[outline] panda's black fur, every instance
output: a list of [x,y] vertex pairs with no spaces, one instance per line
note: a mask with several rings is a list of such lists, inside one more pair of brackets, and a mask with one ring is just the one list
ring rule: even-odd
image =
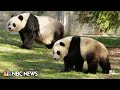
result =
[[[21,39],[23,43],[22,48],[30,48],[34,39],[36,38],[37,35],[38,37],[39,27],[38,21],[37,18],[33,15],[31,13],[27,21],[26,25],[23,29],[19,31],[19,33],[21,37]],[[20,16],[19,15],[19,17],[20,17]]]
[[83,56],[79,56],[81,55],[80,48],[80,37],[76,36],[74,36],[71,41],[70,43],[69,52],[68,50],[68,55],[64,57],[65,71],[69,71],[73,69],[73,65],[75,65],[75,70],[77,71],[81,71],[83,66],[84,61],[82,57]]

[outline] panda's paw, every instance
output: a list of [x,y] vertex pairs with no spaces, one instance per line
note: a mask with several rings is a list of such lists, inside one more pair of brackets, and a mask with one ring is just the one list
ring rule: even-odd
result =
[[88,70],[85,70],[84,73],[87,74],[88,74]]
[[25,49],[32,49],[29,47],[27,47],[23,45],[22,44],[20,48]]
[[24,48],[24,45],[21,45],[20,48]]

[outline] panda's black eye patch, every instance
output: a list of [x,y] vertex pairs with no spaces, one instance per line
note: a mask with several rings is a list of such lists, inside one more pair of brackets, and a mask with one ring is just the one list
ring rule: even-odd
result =
[[17,24],[13,23],[13,26],[16,27],[16,25]]
[[60,51],[57,51],[57,54],[60,55]]
[[60,42],[60,45],[65,47],[65,44],[62,42]]

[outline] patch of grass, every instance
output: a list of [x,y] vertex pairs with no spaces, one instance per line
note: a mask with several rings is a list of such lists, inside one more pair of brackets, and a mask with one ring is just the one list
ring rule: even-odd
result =
[[105,45],[107,47],[120,47],[120,42],[119,44],[120,40],[120,37],[95,37],[93,38],[99,41]]
[[[74,71],[66,73],[64,72],[60,72],[64,67],[63,62],[55,61],[53,59],[51,53],[52,55],[52,50],[48,49],[43,45],[38,44],[34,43],[32,49],[29,50],[25,49],[21,49],[20,47],[22,43],[19,35],[17,34],[10,34],[3,30],[0,30],[0,78],[3,79],[116,79],[120,78],[120,74],[114,75],[109,75],[101,74],[101,70],[99,66],[97,74],[85,74],[81,72],[76,72]],[[3,76],[3,72],[7,70],[6,69],[13,72],[18,71],[22,71],[32,69],[36,70],[38,72],[38,76],[21,76],[23,77],[17,76],[13,76],[7,77]],[[111,59],[110,61],[112,65],[112,69],[113,69],[118,73],[120,73],[120,65],[119,67],[120,60],[115,60],[115,62]],[[108,37],[105,41],[102,37],[102,39],[98,39],[107,44],[108,45],[113,45],[111,41],[109,43],[109,41]],[[118,43],[117,39],[116,41],[115,39],[114,45]],[[86,68],[87,67],[85,63],[84,68]],[[117,63],[115,63],[116,61]]]

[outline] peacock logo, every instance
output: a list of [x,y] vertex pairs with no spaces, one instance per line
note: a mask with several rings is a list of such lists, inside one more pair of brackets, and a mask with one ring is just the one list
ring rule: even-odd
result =
[[5,71],[3,74],[3,76],[11,76],[12,74],[13,73],[9,71]]

